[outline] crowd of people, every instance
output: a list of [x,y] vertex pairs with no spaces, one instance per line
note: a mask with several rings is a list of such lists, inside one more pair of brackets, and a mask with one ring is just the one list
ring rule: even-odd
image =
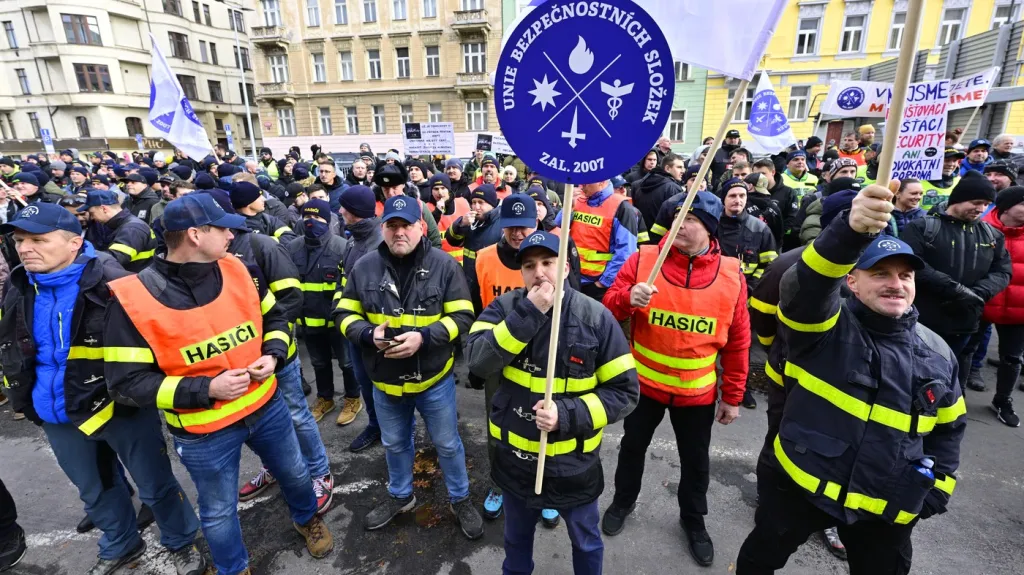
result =
[[[467,539],[481,538],[487,521],[504,516],[505,574],[531,573],[536,523],[567,526],[576,573],[602,573],[604,536],[621,534],[641,492],[647,448],[667,411],[681,461],[678,505],[687,547],[697,564],[710,566],[716,554],[707,527],[711,429],[757,406],[752,383],[763,369],[769,383],[767,435],[757,466],[759,500],[754,529],[740,551],[736,573],[772,573],[813,533],[820,532],[832,552],[849,559],[852,574],[906,573],[910,565],[910,534],[917,521],[943,512],[954,487],[966,417],[963,393],[987,388],[980,371],[994,324],[999,340],[993,411],[1004,425],[1019,426],[1011,401],[1024,356],[1024,280],[1013,268],[1024,263],[1024,160],[1006,136],[959,145],[957,132],[948,135],[942,179],[875,185],[880,149],[869,124],[826,146],[818,137],[769,157],[755,158],[731,130],[719,147],[710,137],[687,159],[662,138],[627,174],[575,187],[570,211],[561,205],[561,186],[530,170],[521,160],[477,150],[471,160],[377,155],[364,143],[357,159],[344,167],[315,145],[307,161],[296,147],[279,159],[266,147],[250,162],[221,146],[201,160],[156,151],[123,159],[110,152],[0,159],[0,254],[4,259],[0,344],[4,381],[0,404],[10,402],[16,417],[41,425],[61,469],[78,489],[87,513],[77,529],[103,531],[93,575],[114,573],[145,553],[139,530],[155,521],[179,575],[250,572],[236,505],[279,484],[296,530],[314,558],[329,555],[335,543],[323,516],[332,506],[334,480],[318,423],[337,410],[336,425],[351,426],[365,409],[368,421],[348,448],[355,453],[382,443],[388,470],[387,497],[362,519],[365,530],[377,530],[418,506],[413,482],[414,412],[419,411],[436,450],[455,520]],[[469,368],[467,386],[484,391],[491,484],[482,502],[472,500],[456,406],[456,361]],[[10,495],[0,482],[0,572],[21,560],[27,548]],[[596,503],[605,486],[600,451],[605,426],[624,420],[611,505],[601,514]],[[544,402],[556,278],[565,277],[551,403]],[[164,427],[198,494],[198,517],[170,468]],[[264,468],[239,485],[242,444],[258,454]],[[310,405],[298,350],[304,345],[316,394]],[[533,492],[543,430],[547,435],[542,492]],[[569,234],[565,269],[557,269],[560,235]],[[688,189],[698,188],[690,211],[680,214]],[[201,528],[210,557],[193,543]],[[340,368],[344,390],[335,387],[334,364]],[[130,498],[136,489],[143,506],[137,514]]]

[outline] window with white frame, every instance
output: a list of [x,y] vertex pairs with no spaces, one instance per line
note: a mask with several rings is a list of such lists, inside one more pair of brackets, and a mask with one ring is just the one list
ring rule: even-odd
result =
[[791,86],[788,114],[788,121],[804,121],[807,119],[810,90],[810,86]]
[[333,135],[330,107],[320,107],[319,112],[320,134],[323,135]]
[[[745,122],[749,121],[755,91],[754,87],[749,87],[741,100],[739,106],[733,119],[733,122]],[[735,95],[736,89],[732,88],[728,90],[728,102],[731,102]],[[757,84],[756,78],[749,83],[755,87]]]
[[375,134],[381,134],[386,133],[386,128],[385,105],[372,105],[373,129]]
[[887,51],[899,50],[901,45],[905,27],[906,19],[906,12],[897,12],[899,13],[894,13],[887,46]]
[[363,23],[373,23],[377,21],[377,13],[376,0],[363,0]]
[[334,0],[334,14],[335,24],[342,25],[348,24],[347,5],[347,0]]
[[818,51],[818,37],[821,18],[802,18],[799,22],[795,52],[796,56],[815,55]]
[[358,120],[357,107],[353,106],[345,107],[346,115],[346,128],[348,134],[359,134],[359,129]]
[[403,20],[407,19],[407,5],[406,0],[392,0],[392,20]]
[[443,120],[442,107],[442,103],[428,103],[428,122],[442,122]]
[[461,0],[460,6],[462,11],[475,10],[483,10],[483,0]]
[[31,91],[29,81],[27,74],[26,69],[22,68],[17,68],[19,69],[15,69],[22,95],[30,95]]
[[471,132],[476,131],[486,131],[488,122],[488,112],[487,101],[484,100],[466,101],[466,130]]
[[281,18],[279,0],[261,0],[262,9],[265,26],[281,26]]
[[5,34],[8,43],[8,47],[12,49],[17,49],[19,46],[17,40],[13,23],[13,21],[4,21],[3,24]]
[[954,8],[950,9],[944,9],[942,17],[938,41],[938,45],[942,46],[948,44],[961,38],[964,17],[966,13],[966,9],[962,8]]
[[320,27],[320,11],[319,0],[306,0],[306,12],[307,26],[312,27]]
[[683,142],[685,139],[685,130],[686,110],[673,110],[665,133],[672,142]]
[[845,17],[839,52],[842,53],[858,53],[862,51],[865,29],[866,15],[850,15]]
[[675,81],[678,82],[688,80],[690,76],[690,71],[689,64],[679,61],[674,61],[674,67]]
[[296,134],[295,116],[293,108],[281,108],[276,110],[278,122],[278,136],[295,136]]
[[437,0],[423,0],[423,9],[422,18],[435,18],[437,15]]
[[323,83],[327,81],[327,77],[325,61],[323,53],[312,53],[313,73],[313,81],[316,83]]
[[414,122],[413,108],[412,104],[400,104],[400,120],[403,125]]
[[440,51],[439,46],[425,46],[426,62],[426,76],[431,77],[436,77],[440,75]]
[[339,52],[339,75],[340,81],[354,81],[354,70],[352,53],[349,51]]
[[272,81],[277,83],[289,81],[289,75],[287,55],[283,54],[275,54],[268,57],[269,64],[271,69]]
[[411,74],[410,65],[409,48],[406,47],[402,48],[396,48],[396,78],[409,78]]
[[380,80],[382,76],[381,70],[380,51],[378,50],[367,50],[368,66],[368,79],[373,80]]
[[462,43],[463,65],[463,72],[468,73],[484,73],[486,70],[486,45],[483,43]]
[[1020,13],[1020,5],[1015,2],[1010,5],[996,6],[993,15],[991,29],[996,29],[1006,24],[1015,22],[1019,19]]

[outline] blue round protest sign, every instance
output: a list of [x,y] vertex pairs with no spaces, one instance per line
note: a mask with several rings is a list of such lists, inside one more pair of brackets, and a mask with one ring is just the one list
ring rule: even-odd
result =
[[529,13],[511,33],[499,59],[495,83],[497,116],[504,135],[511,148],[528,167],[555,181],[582,184],[606,180],[629,169],[655,145],[670,117],[674,93],[674,68],[670,48],[658,25],[641,7],[629,0],[584,1],[550,0]]

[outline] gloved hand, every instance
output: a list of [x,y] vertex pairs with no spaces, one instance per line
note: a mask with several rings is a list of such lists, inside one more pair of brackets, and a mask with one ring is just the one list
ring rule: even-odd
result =
[[945,494],[933,488],[928,494],[925,499],[919,518],[923,520],[946,512],[946,499]]
[[958,284],[956,290],[957,298],[963,303],[969,305],[980,307],[984,307],[986,301],[969,288],[961,284]]

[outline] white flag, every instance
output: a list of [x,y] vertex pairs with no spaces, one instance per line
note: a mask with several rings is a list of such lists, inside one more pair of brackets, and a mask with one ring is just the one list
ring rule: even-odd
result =
[[748,130],[755,141],[745,143],[753,153],[772,154],[777,153],[792,145],[797,143],[783,108],[766,73],[762,73],[755,92],[748,124]]
[[634,0],[660,24],[671,48],[674,59],[737,78],[752,79],[787,4],[787,0]]
[[155,39],[150,33],[151,43],[152,67],[149,122],[165,139],[194,159],[199,160],[212,153],[212,147],[204,128],[195,114],[176,77],[158,47]]

